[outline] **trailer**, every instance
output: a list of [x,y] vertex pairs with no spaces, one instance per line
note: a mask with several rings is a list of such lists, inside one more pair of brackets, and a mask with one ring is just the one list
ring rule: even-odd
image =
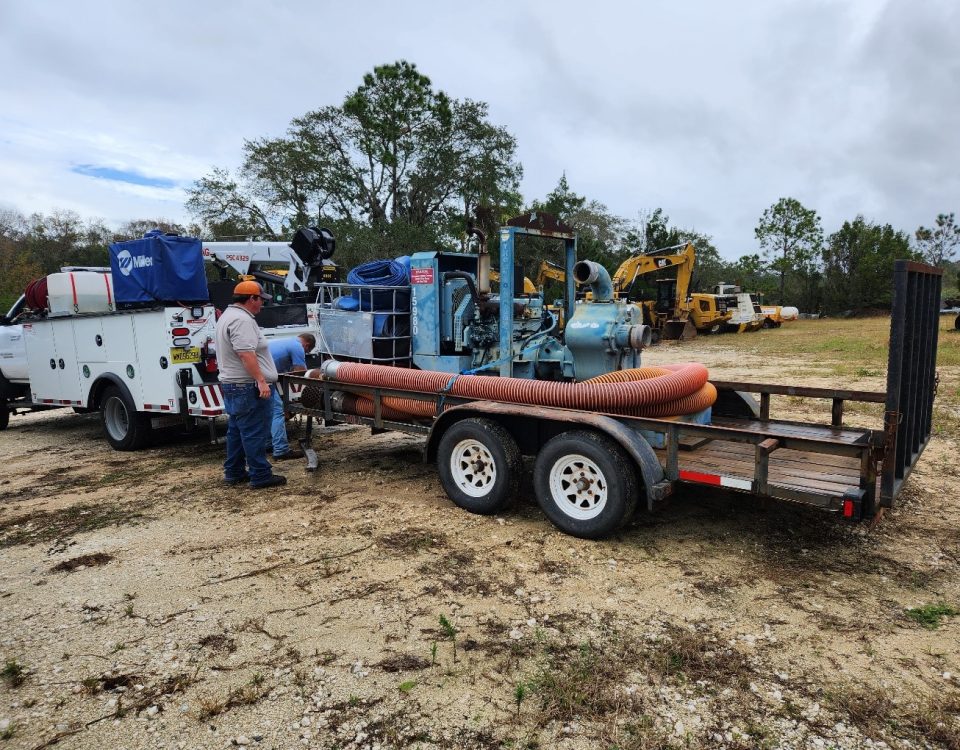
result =
[[[740,382],[711,381],[719,392],[710,425],[487,400],[471,400],[386,387],[371,387],[291,375],[281,376],[281,386],[289,411],[305,415],[309,469],[318,466],[312,442],[314,423],[368,425],[374,433],[393,430],[425,437],[423,459],[436,463],[442,486],[455,504],[473,513],[501,513],[515,500],[523,469],[522,456],[532,457],[535,495],[546,516],[562,531],[583,538],[603,538],[623,526],[641,505],[651,512],[683,486],[720,489],[817,507],[848,522],[872,521],[894,506],[904,483],[929,441],[937,377],[935,369],[942,270],[910,261],[896,261],[886,392],[877,392]],[[778,419],[771,413],[771,397],[781,395],[830,401],[832,418],[827,425]],[[882,423],[868,430],[844,424],[844,405],[859,402],[885,405]],[[420,400],[431,406],[432,416],[409,420],[386,419],[385,398]],[[345,393],[372,400],[372,415],[365,416],[342,409]]]

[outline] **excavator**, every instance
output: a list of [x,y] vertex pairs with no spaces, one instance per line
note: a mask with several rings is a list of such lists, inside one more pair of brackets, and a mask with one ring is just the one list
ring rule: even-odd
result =
[[721,297],[717,295],[689,292],[695,260],[695,248],[690,242],[649,252],[635,254],[623,261],[613,276],[614,290],[618,297],[632,299],[634,283],[641,277],[676,268],[676,274],[656,279],[656,294],[654,299],[634,300],[644,308],[645,321],[664,340],[685,340],[693,337],[698,333],[720,333],[732,314]]
[[[723,331],[736,309],[728,307],[724,298],[716,294],[689,293],[695,258],[695,248],[690,242],[645,253],[635,254],[623,261],[612,277],[615,298],[632,300],[644,310],[644,323],[650,326],[655,337],[667,340],[685,340],[693,337],[698,333],[718,333]],[[642,277],[676,268],[676,274],[656,279],[655,299],[634,299],[633,288],[636,281]],[[535,282],[530,284],[539,290],[547,278],[564,283],[565,275],[563,268],[544,259],[540,264]],[[525,290],[529,280],[524,279]]]

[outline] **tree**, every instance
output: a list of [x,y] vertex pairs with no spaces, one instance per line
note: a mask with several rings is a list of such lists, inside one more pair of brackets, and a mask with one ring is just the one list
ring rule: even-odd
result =
[[517,207],[521,167],[515,158],[516,142],[512,135],[488,122],[486,103],[454,100],[434,88],[412,63],[401,61],[376,67],[339,106],[326,106],[293,119],[284,137],[245,141],[243,164],[236,176],[220,168],[198,181],[190,191],[188,209],[209,227],[228,228],[250,233],[289,234],[295,226],[309,224],[340,225],[351,236],[375,239],[373,244],[408,251],[439,240],[453,245],[475,215],[490,233],[503,209]]
[[[786,280],[789,274],[800,278],[805,297],[810,296],[811,280],[815,281],[818,271],[817,264],[823,241],[823,233],[820,219],[816,212],[806,208],[793,198],[781,198],[772,206],[765,210],[755,230],[756,237],[770,268],[778,274],[779,304],[784,304]],[[810,304],[812,300],[807,299],[805,303]]]
[[960,243],[960,227],[955,224],[955,216],[952,212],[948,214],[941,214],[937,216],[935,228],[930,229],[920,226],[916,231],[915,236],[919,250],[924,260],[930,264],[941,268],[946,261],[950,261]]
[[24,290],[26,283],[41,276],[59,271],[62,266],[105,266],[109,264],[108,247],[113,235],[100,219],[82,220],[79,215],[71,211],[56,210],[48,215],[36,213],[26,217],[15,211],[0,212],[0,263],[5,270],[0,282],[0,307],[15,301]]
[[912,257],[909,235],[895,230],[889,224],[882,226],[867,221],[859,215],[851,222],[845,222],[840,230],[831,235],[823,252],[824,269],[824,306],[827,311],[856,310],[891,306],[893,267],[895,259]]
[[125,222],[113,235],[113,241],[139,239],[146,233],[155,229],[159,229],[166,233],[173,233],[183,235],[191,234],[190,229],[166,219],[160,218],[157,219],[136,219]]

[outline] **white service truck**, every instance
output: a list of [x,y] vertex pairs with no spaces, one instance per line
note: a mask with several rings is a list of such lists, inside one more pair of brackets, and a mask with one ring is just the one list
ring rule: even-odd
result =
[[[99,411],[106,438],[116,450],[134,450],[144,446],[152,428],[179,422],[191,427],[205,419],[213,431],[212,420],[223,414],[223,402],[217,378],[215,331],[217,310],[214,304],[165,304],[148,308],[118,309],[111,270],[68,268],[46,277],[47,290],[42,303],[22,297],[0,321],[0,431],[7,428],[11,413],[69,407],[81,413]],[[277,284],[291,294],[294,316],[263,330],[268,338],[288,337],[317,330],[316,305],[308,301],[313,274],[332,253],[332,236],[323,238],[324,249],[306,261],[288,244],[266,242],[202,243],[204,261]],[[285,267],[285,273],[277,275],[268,270],[275,263]]]
[[117,450],[134,450],[143,446],[152,428],[183,419],[190,422],[223,414],[213,343],[217,309],[212,304],[128,310],[113,310],[111,274],[77,270],[48,275],[50,310],[44,315],[32,315],[24,309],[23,299],[5,316],[0,331],[0,428],[6,428],[11,412],[70,407],[79,412],[99,411],[107,441]]

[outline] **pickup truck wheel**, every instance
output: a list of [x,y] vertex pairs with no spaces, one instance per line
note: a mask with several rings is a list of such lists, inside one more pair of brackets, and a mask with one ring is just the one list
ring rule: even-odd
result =
[[460,507],[472,513],[487,515],[496,513],[510,506],[516,496],[522,471],[521,455],[515,440],[502,426],[488,419],[470,418],[453,424],[443,435],[438,446],[438,470],[443,488],[452,501]]
[[8,407],[8,401],[5,399],[0,399],[0,431],[4,430],[8,427],[10,414]]
[[536,458],[534,469],[534,486],[538,502],[542,510],[559,529],[574,536],[592,539],[601,538],[614,532],[631,518],[637,505],[639,489],[634,466],[621,447],[605,436],[590,431],[569,431],[556,436],[545,444]]
[[100,402],[101,420],[107,440],[114,449],[122,451],[137,450],[145,445],[150,435],[150,425],[148,416],[138,412],[127,394],[117,386],[110,386],[104,392]]

